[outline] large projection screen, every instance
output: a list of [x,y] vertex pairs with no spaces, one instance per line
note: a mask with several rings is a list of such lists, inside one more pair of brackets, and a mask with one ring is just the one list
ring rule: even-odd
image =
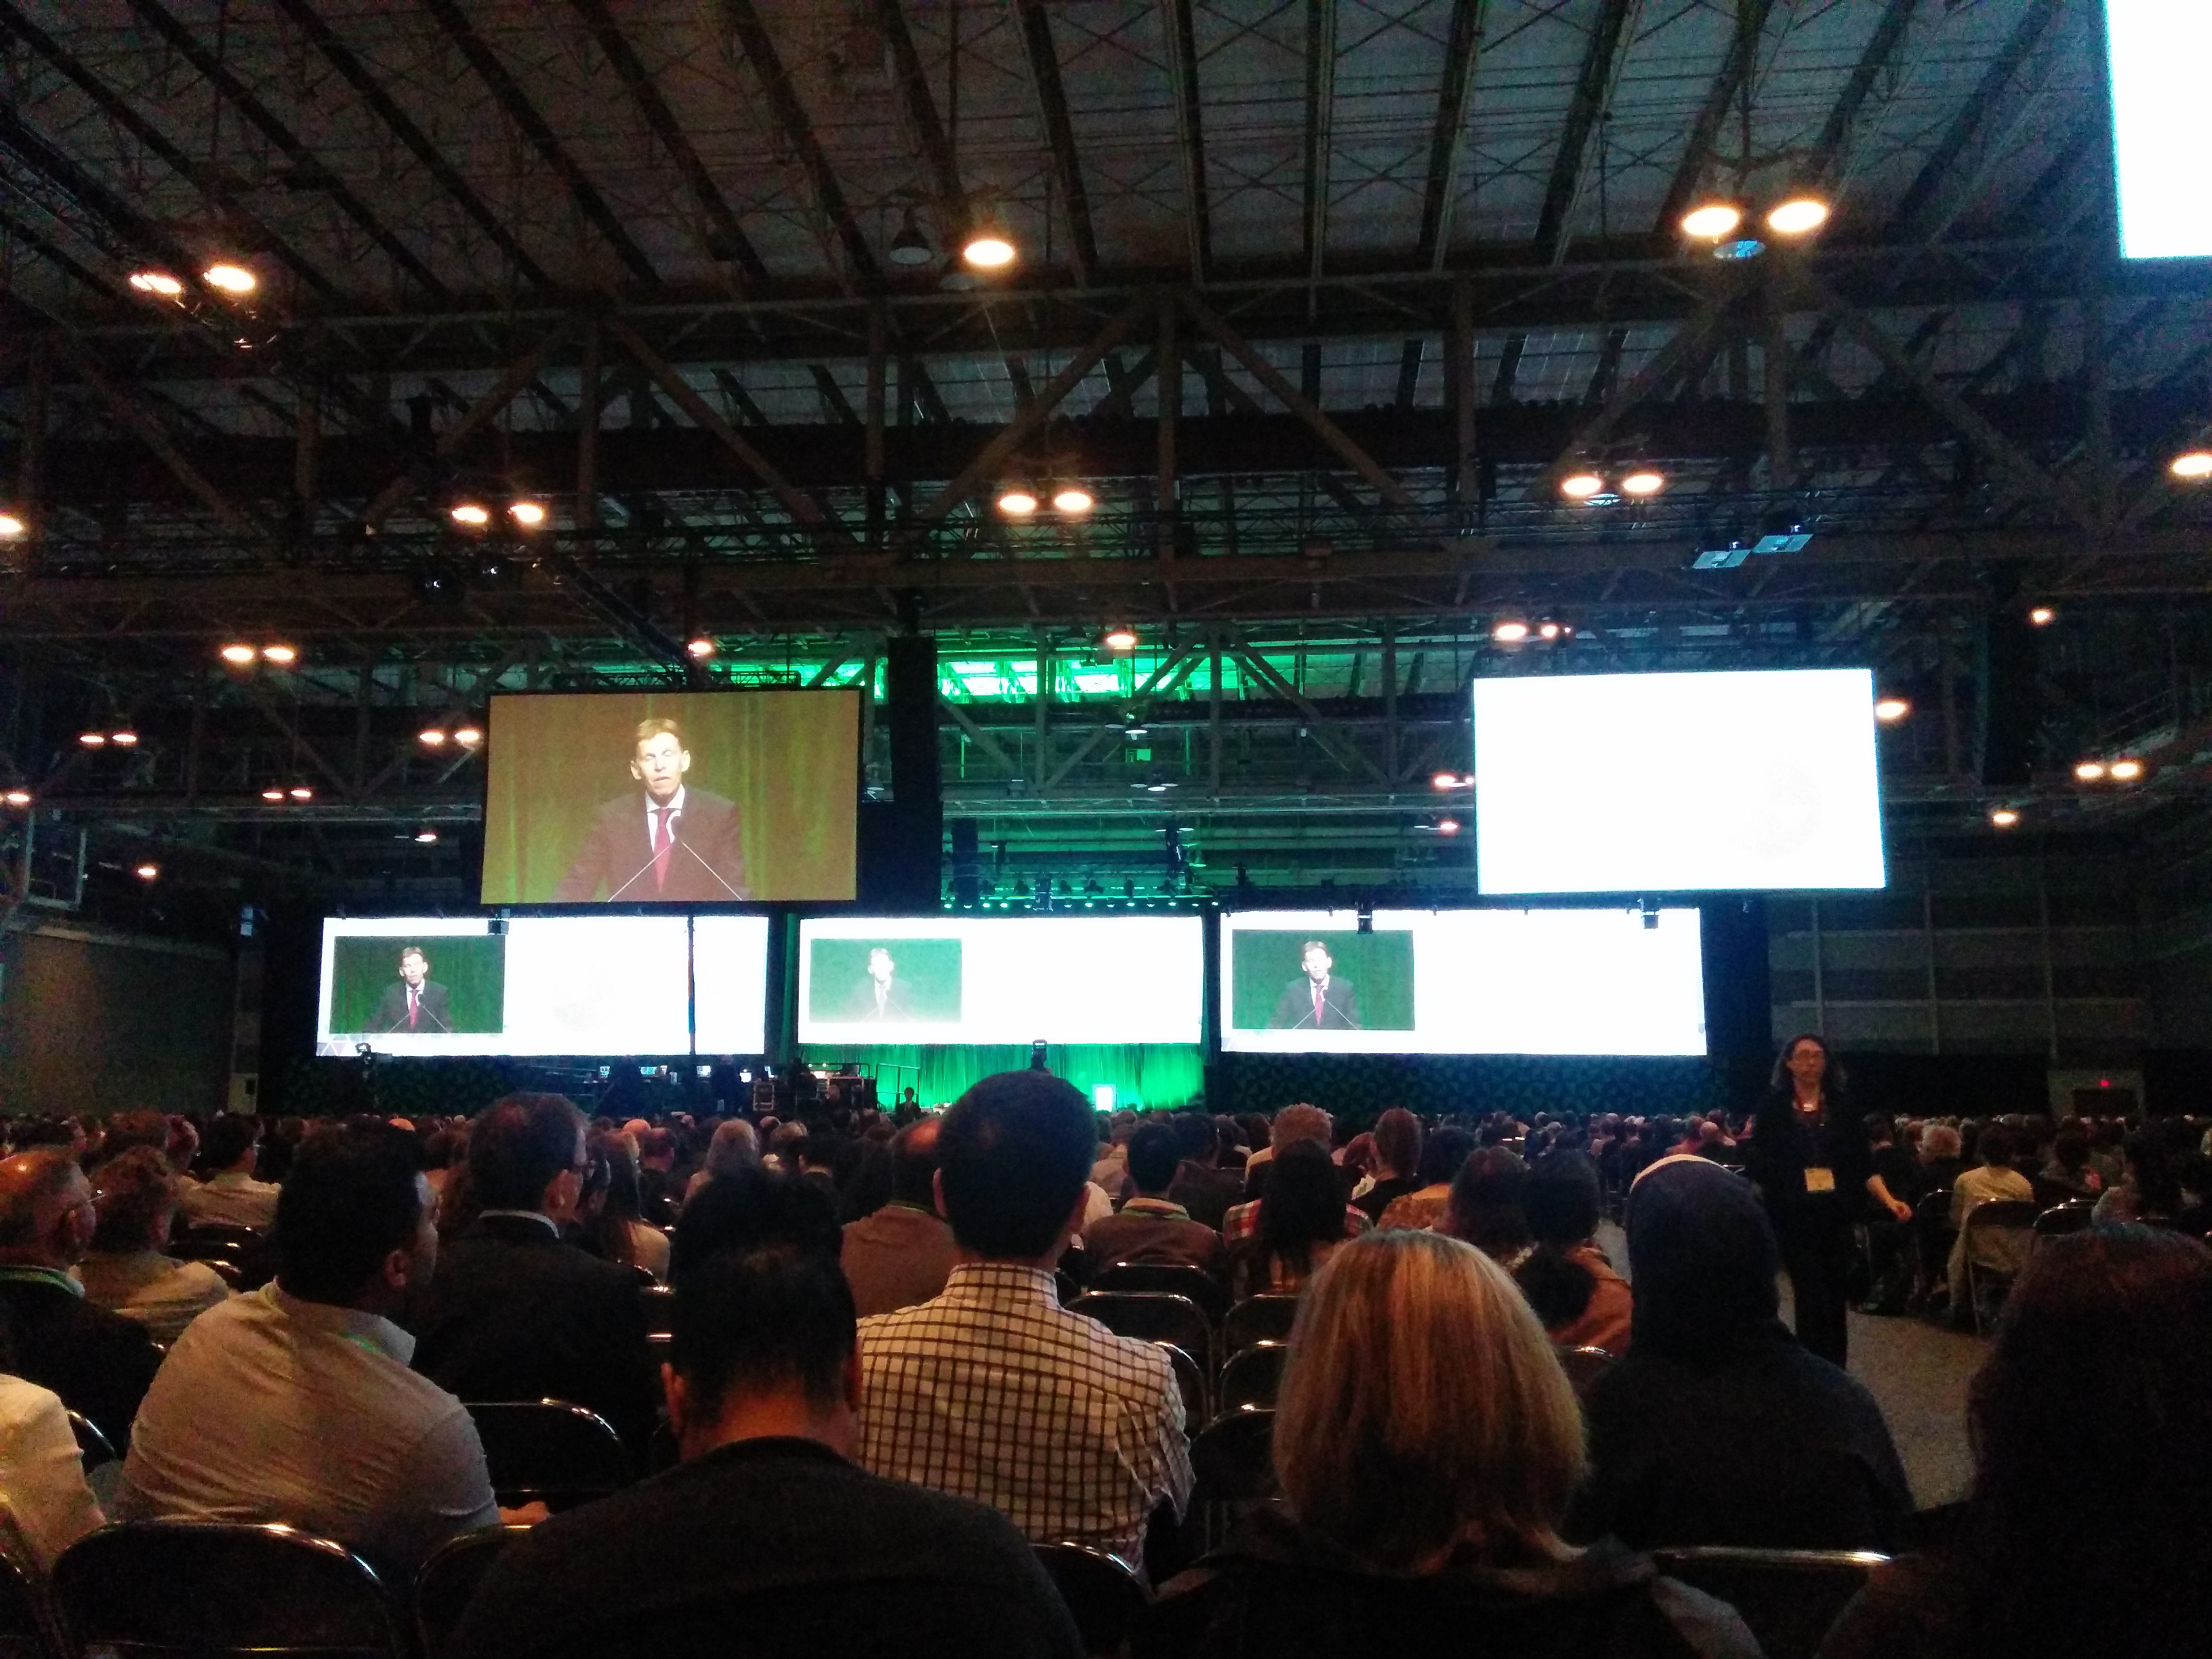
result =
[[1196,917],[1124,915],[1106,917],[1027,917],[830,918],[802,921],[799,939],[798,1036],[803,1043],[1003,1044],[1042,1040],[1054,1043],[1195,1043],[1201,1036],[1204,941]]
[[1651,928],[1635,910],[1578,908],[1373,912],[1366,932],[1354,912],[1243,912],[1224,915],[1221,948],[1224,1048],[1237,1052],[1591,1055],[1701,1055],[1707,1052],[1699,912],[1690,908],[1662,908]]
[[766,917],[749,915],[700,915],[692,919],[692,966],[696,1051],[702,1055],[755,1055],[765,1052],[765,1033],[769,922]]
[[2205,94],[2212,76],[2212,6],[2203,0],[2106,0],[2106,31],[2121,252],[2129,258],[2212,256],[2212,197],[2203,180],[2204,161],[2212,151],[2212,103]]
[[690,1053],[689,945],[685,917],[598,915],[514,919],[498,934],[488,921],[415,918],[325,920],[317,1042],[319,1054],[353,1055],[363,1044],[377,1054],[402,1056],[681,1054]]
[[854,896],[860,692],[843,690],[495,696],[489,705],[482,903],[489,905],[684,903],[849,900]]
[[1585,676],[1533,676],[1477,679],[1473,696],[1479,889],[1485,896],[1882,888],[1886,880],[1870,671],[1844,669]]

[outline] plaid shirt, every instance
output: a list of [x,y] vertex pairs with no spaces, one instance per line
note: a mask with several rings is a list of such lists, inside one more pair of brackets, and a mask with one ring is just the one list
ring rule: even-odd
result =
[[860,1321],[859,1336],[865,1378],[861,1464],[872,1472],[988,1503],[1000,1510],[1033,1542],[1079,1541],[1139,1562],[1147,1516],[1164,1497],[1183,1510],[1193,1483],[1181,1396],[1166,1353],[1151,1343],[1115,1336],[1095,1320],[1061,1309],[1053,1274],[1007,1262],[956,1265],[944,1292],[928,1303]]
[[[1262,1200],[1255,1200],[1234,1206],[1226,1212],[1221,1231],[1224,1240],[1231,1244],[1249,1243],[1257,1237]],[[1346,1237],[1354,1237],[1371,1230],[1374,1221],[1364,1212],[1348,1204],[1346,1213]]]

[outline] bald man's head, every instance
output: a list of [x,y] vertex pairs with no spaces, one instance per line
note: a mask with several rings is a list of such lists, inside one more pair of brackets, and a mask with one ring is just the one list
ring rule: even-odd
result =
[[40,1148],[0,1161],[0,1261],[66,1268],[83,1259],[97,1221],[91,1186],[73,1156],[60,1148]]
[[928,1116],[906,1126],[892,1140],[892,1197],[898,1201],[934,1210],[934,1178],[938,1166],[937,1145],[941,1122],[939,1117]]

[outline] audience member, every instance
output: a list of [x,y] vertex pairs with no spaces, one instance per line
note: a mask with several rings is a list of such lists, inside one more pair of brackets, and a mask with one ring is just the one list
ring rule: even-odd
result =
[[1455,1126],[1443,1127],[1425,1138],[1419,1156],[1413,1190],[1401,1194],[1386,1206],[1376,1224],[1385,1229],[1431,1229],[1443,1218],[1449,1210],[1453,1182],[1475,1148],[1475,1138],[1468,1131]]
[[1218,1231],[1229,1209],[1242,1200],[1243,1176],[1241,1168],[1223,1167],[1227,1139],[1234,1128],[1224,1131],[1219,1122],[1200,1111],[1177,1113],[1170,1121],[1181,1160],[1166,1196],[1172,1202],[1181,1206],[1194,1221]]
[[1593,1240],[1601,1216],[1601,1197],[1596,1168],[1585,1153],[1555,1150],[1529,1164],[1521,1200],[1534,1246],[1513,1272],[1516,1281],[1554,1343],[1565,1347],[1594,1346],[1616,1355],[1626,1352],[1631,1339],[1632,1299],[1630,1288]]
[[1418,1117],[1404,1108],[1390,1108],[1382,1114],[1373,1132],[1377,1164],[1372,1185],[1352,1200],[1372,1220],[1378,1221],[1394,1200],[1416,1190],[1424,1137]]
[[1366,1214],[1344,1202],[1340,1173],[1320,1142],[1297,1139],[1278,1149],[1272,1161],[1267,1197],[1237,1206],[1229,1212],[1224,1227],[1233,1294],[1239,1298],[1262,1293],[1295,1293],[1345,1240],[1370,1231]]
[[1524,1207],[1527,1166],[1518,1156],[1502,1146],[1486,1146],[1471,1154],[1462,1164],[1451,1184],[1446,1212],[1431,1230],[1444,1232],[1479,1249],[1510,1273],[1516,1273],[1535,1249]]
[[2093,1214],[2100,1224],[2148,1221],[2172,1222],[2185,1207],[2177,1165],[2162,1137],[2147,1127],[2130,1139],[2125,1146],[2125,1178],[2099,1198]]
[[671,1245],[666,1233],[642,1220],[633,1144],[626,1134],[599,1133],[589,1136],[586,1155],[592,1166],[578,1205],[576,1244],[599,1259],[648,1272],[658,1280],[666,1279]]
[[282,1192],[276,1237],[280,1266],[274,1284],[207,1311],[179,1340],[146,1399],[113,1508],[118,1520],[170,1517],[289,1523],[343,1542],[403,1583],[445,1537],[499,1521],[476,1428],[459,1401],[408,1367],[415,1342],[390,1316],[435,1268],[439,1245],[414,1139],[382,1124],[358,1124],[319,1132],[302,1143]]
[[101,1165],[94,1199],[99,1217],[89,1250],[76,1270],[88,1301],[139,1322],[154,1340],[167,1346],[200,1313],[231,1294],[223,1279],[203,1261],[180,1261],[164,1255],[177,1210],[179,1182],[161,1153],[140,1146]]
[[[763,1164],[759,1139],[752,1124],[742,1119],[726,1119],[715,1127],[700,1169],[691,1176],[684,1190],[686,1202],[718,1175],[741,1172]],[[793,1149],[804,1139],[804,1126],[788,1125],[776,1130],[775,1139]],[[798,1172],[798,1153],[792,1151],[787,1170],[795,1176]],[[799,1132],[786,1139],[784,1127]],[[780,1158],[775,1167],[787,1168]]]
[[119,1450],[131,1432],[132,1421],[161,1360],[161,1352],[139,1323],[90,1303],[71,1271],[86,1255],[99,1221],[92,1187],[72,1156],[56,1147],[22,1152],[0,1162],[0,1309],[12,1327],[18,1376],[57,1393],[65,1406],[91,1419]]
[[2069,1123],[2053,1137],[2049,1158],[2039,1171],[2039,1179],[2051,1189],[2048,1195],[2057,1201],[2097,1199],[2104,1190],[2103,1180],[2090,1162],[2088,1135],[2076,1125]]
[[1167,1586],[1155,1610],[1162,1653],[1218,1659],[1272,1659],[1285,1654],[1481,1652],[1528,1656],[1755,1656],[1758,1645],[1728,1607],[1654,1574],[1649,1562],[1610,1542],[1579,1553],[1561,1543],[1559,1524],[1583,1468],[1583,1431],[1574,1397],[1540,1327],[1504,1271],[1463,1243],[1419,1231],[1386,1231],[1347,1244],[1310,1287],[1299,1310],[1273,1429],[1273,1459],[1285,1506],[1259,1510],[1222,1549]]
[[497,1102],[477,1120],[471,1134],[468,1173],[480,1210],[475,1221],[447,1244],[441,1272],[409,1299],[406,1321],[416,1335],[415,1364],[423,1375],[467,1401],[562,1399],[599,1413],[641,1456],[655,1423],[657,1402],[638,1282],[630,1268],[596,1260],[560,1237],[559,1227],[571,1218],[586,1170],[585,1119],[573,1104],[560,1096],[518,1093]]
[[1923,1190],[1923,1174],[1911,1148],[1898,1139],[1888,1115],[1871,1113],[1866,1119],[1872,1172],[1862,1220],[1867,1232],[1870,1275],[1863,1310],[1872,1316],[1894,1316],[1904,1312],[1913,1286],[1915,1255],[1915,1206]]
[[[1980,1166],[1964,1171],[1954,1183],[1950,1205],[1950,1224],[1958,1231],[1949,1257],[1947,1275],[1953,1322],[1958,1325],[1968,1322],[1967,1267],[1970,1246],[1965,1220],[1972,1211],[1992,1201],[2033,1201],[2035,1194],[2030,1181],[2010,1166],[2013,1147],[2008,1133],[2000,1125],[1992,1124],[1983,1131],[1976,1147]],[[1974,1264],[2009,1275],[2019,1268],[2030,1236],[2019,1230],[1984,1229],[1973,1240]]]
[[202,1142],[209,1174],[207,1180],[185,1188],[180,1196],[180,1212],[191,1224],[245,1227],[264,1232],[273,1227],[279,1188],[254,1178],[260,1142],[260,1123],[250,1115],[225,1113],[214,1120]]
[[958,1255],[952,1231],[936,1209],[935,1185],[940,1117],[921,1117],[899,1131],[890,1145],[892,1198],[884,1206],[842,1228],[842,1261],[859,1316],[864,1318],[927,1302],[943,1292]]
[[483,1659],[592,1659],[744,1653],[770,1659],[893,1653],[1068,1656],[1081,1651],[1067,1614],[1021,1536],[1005,1518],[980,1504],[865,1473],[856,1466],[862,1404],[853,1302],[836,1264],[840,1237],[833,1206],[812,1184],[755,1168],[720,1179],[684,1216],[682,1292],[664,1382],[682,1464],[653,1480],[546,1523],[502,1553],[471,1601],[454,1651]]
[[0,1322],[0,1553],[15,1557],[19,1547],[24,1564],[40,1574],[50,1571],[55,1558],[71,1543],[106,1522],[88,1481],[64,1402],[55,1393],[16,1376],[12,1337]]
[[1778,1317],[1778,1249],[1761,1201],[1742,1178],[1701,1158],[1682,1155],[1650,1165],[1631,1191],[1626,1216],[1634,1297],[1631,1352],[1597,1380],[1587,1401],[1594,1475],[1577,1507],[1578,1535],[1614,1534],[1637,1547],[1725,1545],[1771,1548],[1888,1548],[1912,1501],[1880,1407],[1859,1382],[1794,1340]]
[[639,1151],[639,1185],[641,1218],[650,1224],[663,1227],[674,1226],[684,1183],[673,1176],[678,1151],[677,1136],[665,1127],[648,1127],[635,1135]]
[[1138,1128],[1126,1145],[1126,1169],[1135,1192],[1116,1213],[1086,1225],[1082,1237],[1087,1261],[1093,1271],[1122,1260],[1195,1266],[1219,1277],[1226,1273],[1224,1244],[1218,1232],[1195,1221],[1184,1207],[1167,1197],[1180,1165],[1177,1135],[1166,1123],[1151,1122]]
[[1963,1157],[1963,1138],[1956,1126],[1930,1122],[1922,1129],[1920,1148],[1921,1191],[1924,1194],[1949,1191],[1967,1165]]
[[1120,1192],[1126,1170],[1127,1145],[1139,1126],[1139,1115],[1133,1110],[1125,1109],[1098,1116],[1099,1127],[1106,1132],[1100,1153],[1090,1170],[1089,1179],[1112,1195]]
[[1259,1120],[1266,1127],[1265,1143],[1246,1159],[1244,1193],[1249,1200],[1264,1197],[1269,1165],[1285,1146],[1303,1141],[1317,1143],[1326,1153],[1332,1143],[1333,1124],[1328,1113],[1310,1103],[1298,1103],[1282,1107],[1271,1120]]
[[1152,1344],[1120,1337],[1060,1304],[1054,1267],[1082,1224],[1096,1130],[1089,1106],[1070,1084],[1038,1071],[988,1076],[967,1091],[944,1117],[939,1137],[938,1197],[960,1251],[945,1291],[928,1303],[861,1322],[859,1338],[866,1382],[862,1463],[873,1472],[991,1503],[1036,1543],[1072,1539],[1138,1561],[1150,1512],[1164,1499],[1182,1511],[1192,1484],[1181,1396],[1165,1353]]
[[2030,1256],[2006,1308],[1993,1351],[1972,1384],[1969,1407],[1976,1472],[1963,1525],[1948,1547],[1881,1567],[1826,1639],[1823,1659],[2072,1659],[2099,1654],[2139,1659],[2191,1659],[2205,1652],[2212,1617],[2212,1250],[2180,1235],[2132,1227],[2099,1228],[2041,1244]]

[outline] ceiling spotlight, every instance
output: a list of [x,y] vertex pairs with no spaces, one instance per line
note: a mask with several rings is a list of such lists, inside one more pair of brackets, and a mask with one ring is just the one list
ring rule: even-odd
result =
[[418,733],[418,740],[426,746],[433,748],[442,746],[447,740],[447,735],[443,729],[436,727],[426,727]]
[[1799,197],[1783,201],[1767,214],[1765,222],[1770,231],[1784,235],[1800,235],[1810,233],[1823,225],[1831,213],[1828,204],[1816,198]]
[[1107,651],[1115,653],[1127,653],[1136,649],[1138,639],[1133,629],[1125,625],[1117,625],[1109,629],[1103,636],[1102,644]]
[[2131,757],[2112,761],[2108,769],[2108,775],[2116,781],[2130,782],[2142,778],[2145,769],[2141,761]]
[[1056,490],[1052,498],[1052,503],[1056,512],[1067,516],[1080,516],[1090,513],[1095,504],[1094,498],[1089,491],[1079,486],[1066,486]]
[[2193,481],[2212,477],[2212,451],[2199,449],[2177,455],[2169,464],[2170,473],[2177,478]]
[[542,504],[533,501],[516,501],[508,507],[508,514],[516,524],[525,528],[537,528],[544,523],[547,516],[545,508]]
[[1143,740],[1149,733],[1149,727],[1140,722],[1133,721],[1125,727],[1125,738],[1132,741]]
[[108,740],[106,733],[95,731],[88,731],[80,733],[79,743],[86,748],[96,748],[105,746]]
[[1531,630],[1526,623],[1516,620],[1496,623],[1492,629],[1492,637],[1495,641],[1502,643],[1516,643],[1528,639]]
[[2050,625],[2055,619],[2055,611],[2048,606],[2036,606],[2028,612],[2028,619],[2032,625],[2040,628]]
[[1461,826],[1458,819],[1449,817],[1438,818],[1436,828],[1437,833],[1445,836],[1455,836],[1459,832]]
[[265,801],[274,803],[282,803],[285,798],[283,789],[276,787],[270,787],[261,792],[261,798]]
[[133,730],[126,728],[109,733],[109,742],[115,746],[125,747],[133,747],[138,743],[138,734]]
[[1038,499],[1033,493],[1023,488],[1009,488],[1002,492],[996,503],[1001,513],[1011,517],[1027,517],[1037,511]]
[[2094,782],[2103,779],[2106,775],[2107,769],[2103,763],[2094,760],[2086,760],[2077,763],[2074,769],[2074,775],[2077,780],[2086,782]]
[[242,642],[234,642],[222,647],[218,653],[223,661],[236,666],[246,666],[254,662],[258,654],[254,647]]
[[228,295],[241,295],[252,293],[258,284],[252,270],[235,264],[218,263],[209,267],[202,273],[204,281],[210,286]]
[[474,747],[482,742],[483,732],[477,726],[465,725],[456,728],[452,734],[453,739],[456,744],[465,747]]
[[413,838],[417,844],[434,844],[439,839],[438,831],[426,828],[416,832]]
[[2019,823],[2021,814],[2017,810],[2008,807],[1996,807],[1989,813],[1989,822],[1994,826],[2000,829],[2008,829]]
[[888,258],[896,265],[910,268],[929,264],[935,258],[934,249],[918,225],[916,210],[911,205],[906,209],[901,227],[888,248]]
[[1684,234],[1695,239],[1717,242],[1734,231],[1741,223],[1741,210],[1733,204],[1716,202],[1701,205],[1687,212],[1679,223]]
[[1905,698],[1893,696],[1878,698],[1872,708],[1876,720],[1887,723],[1893,723],[1903,720],[1911,711],[1911,704]]
[[1553,641],[1559,638],[1564,631],[1561,625],[1555,622],[1547,621],[1540,624],[1536,631],[1540,638],[1546,641]]
[[136,867],[135,874],[143,881],[151,882],[156,879],[160,873],[160,866],[150,861],[139,864]]
[[1620,479],[1620,489],[1623,494],[1634,497],[1648,497],[1656,494],[1665,487],[1665,477],[1655,469],[1645,467],[1633,470]]
[[465,501],[455,504],[449,511],[450,519],[458,525],[471,528],[480,528],[489,524],[490,516],[489,509],[478,502]]
[[0,539],[15,539],[26,534],[27,526],[25,520],[15,513],[0,511]]
[[686,652],[696,659],[702,659],[715,654],[716,644],[713,638],[702,635],[691,638],[686,644]]
[[33,797],[28,791],[20,788],[8,790],[3,798],[8,805],[15,807],[25,807],[32,804]]
[[296,661],[298,655],[296,648],[286,644],[278,643],[264,646],[259,653],[265,660],[281,666],[289,665]]
[[994,213],[987,211],[978,216],[962,248],[963,258],[970,266],[985,270],[1000,270],[1013,263],[1017,252],[1010,235]]
[[1572,500],[1585,501],[1599,494],[1604,488],[1604,480],[1598,473],[1588,471],[1577,471],[1561,478],[1559,487],[1561,494]]
[[174,298],[183,294],[183,283],[171,274],[156,270],[143,270],[131,274],[128,279],[129,284],[134,290],[167,298]]
[[1460,787],[1460,779],[1455,773],[1449,771],[1439,771],[1432,776],[1432,786],[1438,790],[1451,790]]
[[304,802],[313,799],[313,792],[311,787],[304,786],[295,786],[288,791],[290,799],[295,801]]

